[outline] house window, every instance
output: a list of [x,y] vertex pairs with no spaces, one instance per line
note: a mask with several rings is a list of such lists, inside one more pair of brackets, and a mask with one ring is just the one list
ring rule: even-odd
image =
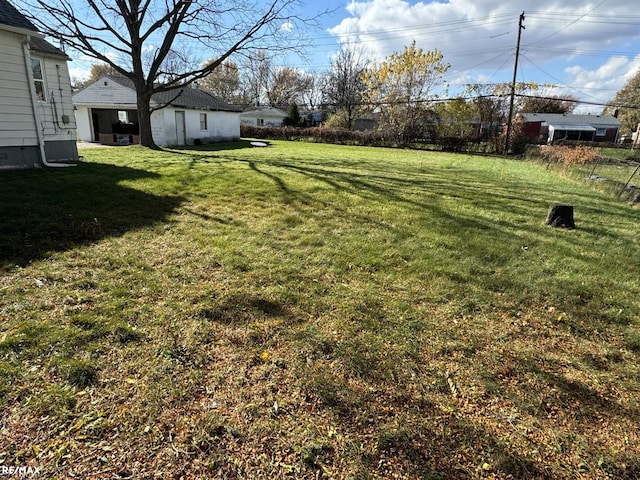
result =
[[128,116],[128,112],[126,111],[119,111],[117,112],[118,116],[118,120],[122,123],[126,124],[129,123]]
[[257,126],[264,126],[264,119],[257,119]]
[[40,59],[35,58],[31,58],[31,66],[33,75],[35,91],[38,99],[41,101],[46,101],[44,78],[43,73],[42,63]]
[[596,128],[596,134],[595,132],[596,137],[604,137],[606,134],[606,128]]
[[207,114],[201,113],[200,114],[200,130],[203,131],[207,130]]

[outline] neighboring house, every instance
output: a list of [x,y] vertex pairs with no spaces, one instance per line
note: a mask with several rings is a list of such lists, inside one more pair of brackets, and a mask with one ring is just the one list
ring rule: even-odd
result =
[[284,120],[287,116],[287,113],[277,108],[269,107],[242,112],[240,115],[240,121],[242,125],[263,126],[282,126]]
[[[207,92],[194,88],[180,87],[170,91],[153,94],[151,104],[152,111],[151,118],[152,132],[155,143],[160,146],[180,146],[223,141],[234,141],[240,138],[239,108],[228,104]],[[78,127],[78,138],[83,141],[107,144],[139,144],[139,134],[136,92],[133,82],[128,78],[116,75],[106,75],[73,94],[73,102],[76,109],[75,114]]]
[[601,142],[617,142],[621,124],[618,119],[610,115],[586,115],[551,113],[520,113],[516,120],[521,122],[523,135],[537,142],[549,144],[560,140],[571,140]]
[[64,52],[47,42],[32,23],[6,0],[0,0],[0,86],[0,156],[0,168],[22,168],[45,165],[49,166],[58,161],[78,159],[75,131],[76,127],[71,99],[72,93],[67,63],[70,59]]

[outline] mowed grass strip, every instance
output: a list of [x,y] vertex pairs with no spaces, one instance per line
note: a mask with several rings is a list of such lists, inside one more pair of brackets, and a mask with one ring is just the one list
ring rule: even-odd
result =
[[[0,464],[38,466],[48,478],[182,478],[635,478],[640,476],[640,374],[638,210],[529,162],[398,150],[277,142],[264,149],[243,143],[154,152],[135,147],[83,150],[84,161],[75,168],[0,173],[0,226]],[[574,204],[577,229],[569,231],[544,226],[549,203]]]

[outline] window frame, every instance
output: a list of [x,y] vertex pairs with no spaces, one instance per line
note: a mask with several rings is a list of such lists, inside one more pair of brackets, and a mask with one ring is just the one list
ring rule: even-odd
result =
[[208,129],[208,123],[207,114],[205,113],[200,113],[200,130],[203,131],[207,131]]
[[[30,57],[31,65],[31,70],[33,81],[33,86],[36,96],[40,102],[47,102],[47,92],[45,80],[44,68],[44,64],[43,59],[36,57]],[[39,79],[36,74],[39,69]],[[40,90],[38,89],[38,85],[40,85]]]

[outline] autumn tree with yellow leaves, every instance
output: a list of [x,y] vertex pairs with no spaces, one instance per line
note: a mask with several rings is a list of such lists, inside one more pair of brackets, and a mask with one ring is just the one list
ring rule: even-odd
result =
[[444,75],[450,66],[443,62],[443,56],[438,50],[424,51],[416,46],[415,41],[401,52],[394,52],[378,65],[369,69],[364,76],[367,87],[367,99],[374,111],[379,114],[379,128],[401,145],[408,145],[417,139],[424,137],[435,125],[435,113],[432,109],[432,102],[435,98],[434,90],[442,85]]

